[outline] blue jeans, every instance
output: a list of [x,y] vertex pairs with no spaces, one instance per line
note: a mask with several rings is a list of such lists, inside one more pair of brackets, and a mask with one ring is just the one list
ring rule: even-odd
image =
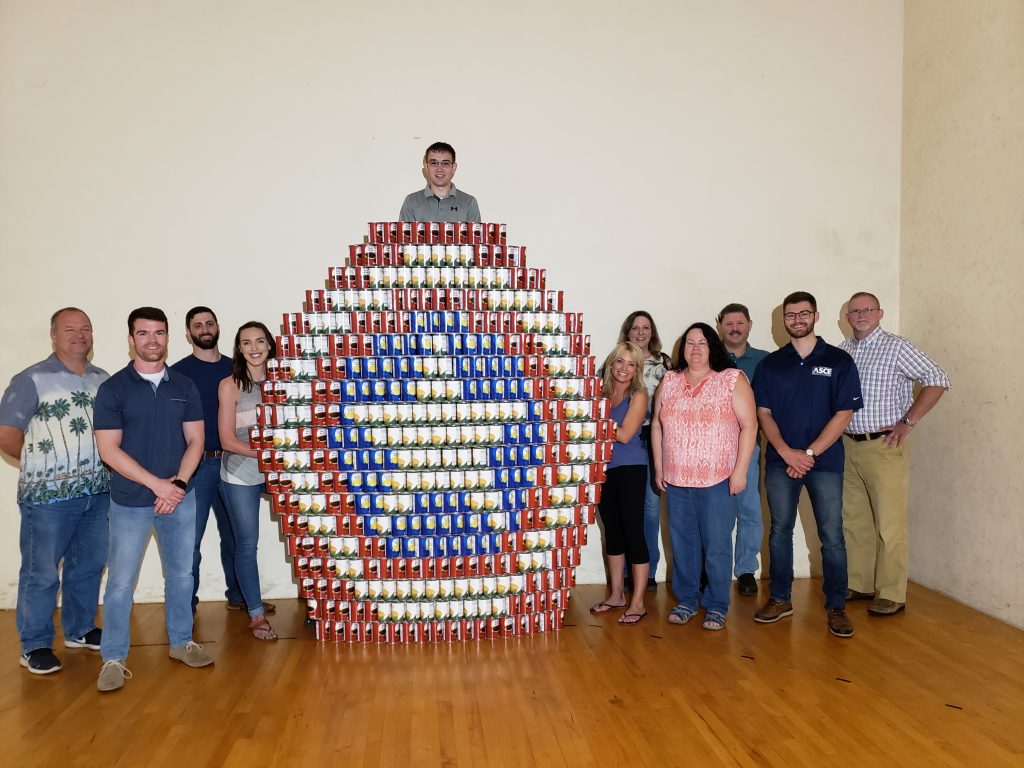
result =
[[[726,614],[729,608],[732,558],[732,533],[736,523],[736,502],[729,494],[728,479],[713,486],[705,488],[690,488],[667,486],[668,521],[673,557],[672,589],[679,603],[693,612],[700,601],[707,610]],[[702,568],[702,549],[708,581],[701,601],[699,585]]]
[[801,479],[789,478],[783,466],[767,465],[765,473],[765,485],[771,516],[769,548],[771,558],[770,571],[770,598],[790,603],[793,578],[793,532],[797,517],[797,509],[801,488],[806,487],[810,498],[821,546],[823,574],[823,588],[826,608],[844,608],[848,581],[847,560],[843,530],[842,505],[843,473],[813,470]]
[[261,495],[264,489],[262,485],[241,485],[222,482],[222,493],[227,503],[227,509],[235,541],[235,564],[238,581],[250,618],[264,614],[257,558],[257,552],[260,522],[259,515]]
[[[100,582],[107,555],[109,494],[103,493],[45,504],[21,503],[20,551],[21,559],[17,596],[16,621],[23,654],[41,648],[53,648],[54,632],[53,616],[56,608],[58,588],[62,591],[62,622],[65,639],[79,638],[95,627]],[[62,580],[57,569],[62,558],[64,562]]]
[[198,593],[200,580],[201,544],[207,526],[211,505],[216,520],[220,541],[220,555],[225,578],[226,588],[225,595],[227,600],[242,602],[243,596],[236,574],[234,537],[221,490],[220,471],[221,459],[204,456],[193,476],[192,482],[196,495],[196,530],[193,563],[194,584],[192,598],[193,612],[198,604]]
[[761,542],[763,534],[763,525],[759,481],[760,477],[759,462],[760,448],[756,442],[747,475],[747,488],[735,497],[738,512],[734,567],[734,573],[737,577],[743,574],[752,574],[757,571]]
[[127,658],[130,644],[130,620],[136,584],[151,532],[155,534],[163,567],[165,586],[165,617],[169,642],[172,647],[183,646],[192,640],[193,615],[191,608],[192,583],[192,555],[195,534],[196,494],[191,490],[171,514],[156,515],[152,506],[140,507],[123,506],[110,501],[110,540],[107,583],[104,598],[104,626],[101,644],[101,655],[104,661]]
[[653,483],[653,463],[651,463],[645,488],[645,494],[643,511],[645,540],[647,545],[650,565],[649,578],[655,578],[660,560],[660,536],[661,502],[660,492],[655,490]]

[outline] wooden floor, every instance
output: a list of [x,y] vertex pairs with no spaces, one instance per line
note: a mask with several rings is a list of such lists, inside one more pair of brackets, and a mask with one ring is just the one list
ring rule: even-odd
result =
[[223,603],[201,604],[196,633],[218,660],[213,667],[195,671],[168,660],[161,605],[136,606],[129,666],[135,676],[121,692],[101,695],[94,689],[100,663],[96,652],[58,648],[65,670],[47,677],[32,676],[19,666],[13,611],[0,612],[0,741],[2,765],[52,766],[400,766],[767,765],[790,766],[1024,766],[1024,633],[913,584],[907,613],[888,619],[867,618],[863,602],[850,604],[856,637],[843,641],[828,634],[817,580],[798,580],[794,591],[795,615],[773,626],[752,622],[755,600],[735,598],[724,633],[670,625],[663,619],[671,605],[663,586],[648,599],[649,616],[636,627],[618,627],[613,615],[591,616],[586,607],[604,597],[601,587],[575,588],[564,631],[551,635],[440,646],[324,645],[310,638],[299,601],[281,601],[275,623],[282,640],[261,644],[247,635],[244,616],[226,611]]

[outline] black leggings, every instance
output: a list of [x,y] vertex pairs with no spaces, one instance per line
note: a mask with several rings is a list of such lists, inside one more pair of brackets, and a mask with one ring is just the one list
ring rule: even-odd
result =
[[649,563],[649,554],[645,538],[643,512],[647,478],[647,465],[627,465],[609,469],[602,489],[599,510],[604,524],[607,554],[613,556],[625,554],[630,563],[637,565]]

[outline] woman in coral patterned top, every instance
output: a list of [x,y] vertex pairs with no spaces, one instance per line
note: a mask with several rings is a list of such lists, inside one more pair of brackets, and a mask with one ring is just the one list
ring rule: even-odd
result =
[[[685,331],[676,370],[667,373],[657,393],[652,419],[652,447],[656,485],[667,494],[668,519],[674,563],[672,586],[679,602],[671,611],[668,622],[685,625],[696,612],[700,601],[705,608],[703,629],[723,630],[729,605],[732,559],[732,534],[736,519],[736,504],[730,497],[743,491],[757,430],[755,400],[748,380],[730,359],[717,333],[705,323],[695,323]],[[699,589],[703,551],[708,583],[701,600]]]

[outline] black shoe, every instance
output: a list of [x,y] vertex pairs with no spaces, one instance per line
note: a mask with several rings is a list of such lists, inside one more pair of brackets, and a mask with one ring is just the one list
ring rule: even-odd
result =
[[737,590],[739,595],[744,596],[756,596],[758,593],[758,588],[756,580],[752,573],[744,573],[739,576],[737,580]]
[[65,638],[64,644],[68,648],[85,648],[93,650],[100,650],[102,632],[100,628],[93,628],[88,632],[81,636],[76,638]]
[[39,648],[31,651],[21,656],[20,661],[21,666],[26,667],[30,673],[34,674],[43,675],[57,672],[61,670],[62,664],[50,648]]
[[655,578],[649,578],[647,582],[647,588],[646,588],[648,592],[656,592],[657,588],[657,583]]

